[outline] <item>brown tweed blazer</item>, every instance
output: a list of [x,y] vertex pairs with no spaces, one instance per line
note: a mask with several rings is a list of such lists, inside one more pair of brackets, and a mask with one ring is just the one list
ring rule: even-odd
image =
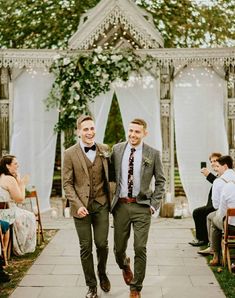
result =
[[[64,154],[63,169],[63,185],[65,193],[66,199],[68,199],[70,203],[70,210],[72,216],[77,217],[77,210],[83,206],[87,207],[89,199],[90,187],[90,180],[88,171],[84,155],[79,143],[78,143],[65,150]],[[101,157],[103,165],[105,176],[106,188],[108,192],[107,196],[109,205],[111,204],[111,196],[110,187],[108,181],[108,159],[104,153],[105,152],[107,153],[109,150],[108,146],[103,144],[97,144],[97,152]]]

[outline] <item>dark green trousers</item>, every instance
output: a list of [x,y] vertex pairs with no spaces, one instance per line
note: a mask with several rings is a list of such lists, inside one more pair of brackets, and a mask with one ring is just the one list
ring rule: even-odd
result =
[[131,230],[131,225],[134,233],[134,250],[135,254],[134,259],[134,277],[130,285],[130,289],[133,290],[141,291],[143,285],[143,281],[145,277],[146,265],[146,248],[151,220],[151,216],[150,207],[146,205],[142,205],[135,203],[124,204],[122,203],[118,203],[114,210],[113,214],[114,218],[114,250],[116,261],[120,268],[123,269],[126,264],[126,251]]
[[96,247],[97,256],[98,264],[98,273],[102,274],[106,273],[106,267],[108,255],[108,243],[109,219],[109,215],[108,204],[103,206],[95,201],[88,207],[89,215],[84,218],[74,218],[75,225],[77,232],[79,240],[80,246],[80,254],[83,270],[85,277],[87,287],[94,287],[97,285],[97,281],[95,273],[93,255],[92,248],[93,244],[92,229],[93,231],[94,240]]

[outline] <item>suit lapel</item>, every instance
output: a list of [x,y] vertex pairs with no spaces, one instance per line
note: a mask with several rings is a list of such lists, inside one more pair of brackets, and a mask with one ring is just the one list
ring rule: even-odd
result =
[[84,154],[81,148],[80,144],[77,144],[76,148],[76,152],[78,157],[85,172],[88,177],[89,177],[89,175],[85,159]]
[[107,181],[109,176],[108,173],[108,165],[107,158],[104,157],[106,156],[102,156],[102,153],[105,151],[106,153],[107,149],[105,150],[105,148],[103,148],[101,144],[97,144],[96,142],[97,150],[97,154],[100,154],[101,158],[101,159],[105,173],[105,174]]
[[117,174],[118,180],[120,180],[121,170],[122,160],[125,149],[127,145],[127,142],[126,142],[122,144],[121,144],[117,153],[115,163],[118,165],[117,170],[118,171]]

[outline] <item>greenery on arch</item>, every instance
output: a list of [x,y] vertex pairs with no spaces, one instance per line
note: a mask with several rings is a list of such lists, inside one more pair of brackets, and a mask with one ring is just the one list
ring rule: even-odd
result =
[[133,50],[113,51],[104,51],[99,47],[93,51],[81,54],[76,57],[56,57],[54,62],[49,70],[55,75],[55,80],[46,102],[48,108],[57,107],[60,113],[58,122],[56,125],[56,131],[64,131],[75,128],[76,119],[79,114],[87,112],[87,106],[88,102],[93,101],[95,97],[110,90],[111,83],[117,79],[127,81],[131,73],[135,72],[140,75],[144,70],[151,71],[155,60],[152,56],[139,57]]

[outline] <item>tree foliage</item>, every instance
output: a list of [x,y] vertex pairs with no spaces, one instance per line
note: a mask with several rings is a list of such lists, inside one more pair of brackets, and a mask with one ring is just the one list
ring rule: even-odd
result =
[[141,4],[146,10],[152,14],[155,25],[161,33],[165,42],[165,47],[189,47],[222,46],[231,45],[231,41],[235,42],[235,17],[234,19],[235,4],[235,0],[213,0],[210,5],[204,4],[209,1],[202,1],[201,5],[196,2],[189,0],[183,0],[179,1],[175,0],[168,0],[164,1],[158,0],[149,1],[141,0]]
[[116,95],[115,93],[114,95],[110,109],[109,115],[106,128],[105,133],[104,143],[111,145],[109,146],[111,147],[115,144],[125,140],[125,133],[123,125],[122,119],[118,102]]
[[77,28],[81,14],[99,2],[98,0],[85,0],[87,1],[76,0],[0,0],[0,41],[1,47],[14,48],[66,48],[67,46],[68,40]]
[[[0,0],[0,48],[66,48],[69,39],[76,30],[82,13],[95,6],[100,0]],[[190,47],[231,45],[235,38],[235,20],[234,16],[235,6],[235,0],[213,0],[211,5],[204,5],[205,1],[201,1],[202,5],[197,4],[199,0],[196,2],[189,0],[136,0],[134,1],[152,14],[155,25],[162,35],[165,42],[165,47]]]

